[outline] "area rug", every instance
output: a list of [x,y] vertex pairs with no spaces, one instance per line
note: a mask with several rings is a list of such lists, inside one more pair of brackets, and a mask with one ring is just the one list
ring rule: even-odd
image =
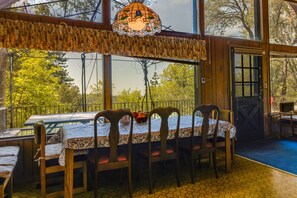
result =
[[240,143],[236,144],[235,150],[237,154],[246,158],[254,160],[281,170],[297,175],[297,141],[285,139],[271,139],[267,140],[259,140],[251,142],[244,143]]

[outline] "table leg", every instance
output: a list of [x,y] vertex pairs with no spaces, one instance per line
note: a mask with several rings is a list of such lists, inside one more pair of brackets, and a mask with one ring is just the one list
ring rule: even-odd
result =
[[64,182],[64,198],[72,198],[73,190],[73,175],[74,157],[74,151],[75,150],[66,148],[65,151],[65,165]]
[[230,171],[231,165],[231,145],[230,136],[230,132],[229,130],[225,132],[225,164],[226,162],[225,167],[225,171],[228,172]]

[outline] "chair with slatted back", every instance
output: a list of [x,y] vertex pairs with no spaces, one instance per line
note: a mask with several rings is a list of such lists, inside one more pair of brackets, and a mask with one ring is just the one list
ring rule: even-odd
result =
[[[198,156],[200,160],[201,155],[207,154],[211,154],[213,159],[212,160],[216,178],[218,178],[216,153],[217,147],[216,148],[217,138],[218,124],[220,113],[218,106],[214,105],[202,105],[195,108],[192,113],[192,120],[191,139],[189,144],[185,144],[181,145],[181,149],[190,153],[191,159],[191,182],[194,183],[194,167],[195,157]],[[199,119],[201,119],[200,114],[202,115],[201,137],[195,137],[194,133],[196,134],[197,127],[195,127],[196,122],[200,122]],[[209,133],[210,125],[209,119],[212,115],[215,110],[216,119],[215,117],[214,122],[215,123],[211,123],[211,127],[213,128],[212,133]]]
[[[139,152],[139,157],[146,159],[148,161],[149,177],[149,193],[152,194],[152,164],[156,162],[166,161],[171,160],[175,160],[175,168],[177,184],[178,188],[180,186],[179,175],[179,164],[178,147],[178,143],[180,123],[180,113],[179,109],[172,107],[160,107],[152,110],[149,114],[148,125],[149,125],[148,136],[148,151],[143,151]],[[160,141],[156,142],[152,142],[152,120],[154,116],[160,117],[161,120],[159,137]],[[174,140],[173,144],[169,145],[169,141],[167,138],[169,133],[173,133]]]
[[[47,137],[46,136],[46,131],[45,126],[43,121],[39,121],[34,124],[34,130],[35,142],[39,147],[38,151],[34,157],[37,158],[40,168],[40,173],[41,195],[43,198],[48,197],[63,197],[63,190],[49,193],[47,191],[47,175],[60,172],[64,172],[65,168],[64,166],[60,166],[58,160],[62,150],[62,143],[51,144],[47,144],[46,141]],[[86,151],[74,152],[75,158],[74,169],[83,169],[83,186],[81,187],[74,188],[74,193],[86,192],[87,188],[87,172],[86,155]]]
[[[95,175],[94,179],[94,197],[96,198],[98,195],[98,172],[101,172],[111,170],[127,168],[128,174],[128,184],[129,196],[132,197],[131,166],[132,135],[133,131],[133,117],[132,113],[128,110],[124,109],[118,110],[108,110],[102,111],[96,114],[94,120],[94,151],[89,154],[89,160],[94,166]],[[107,134],[109,146],[108,151],[104,148],[98,146],[98,142],[100,142],[98,135],[98,133],[106,133],[106,131],[100,131],[100,127],[98,127],[98,118],[103,118],[109,123],[105,123],[105,125],[109,125],[109,130]],[[119,145],[119,140],[121,135],[126,136],[127,144],[123,145]],[[122,126],[121,122],[125,117],[126,116],[130,117],[130,122],[126,123],[126,126]],[[120,125],[123,128],[119,128]]]
[[[220,120],[228,122],[234,125],[234,114],[232,110],[220,109]],[[234,160],[235,152],[235,137],[234,137],[230,139],[231,159]],[[216,143],[217,148],[225,148],[226,150],[225,138],[223,137],[217,137],[217,145]],[[227,150],[225,153],[225,159],[226,171],[227,169],[227,163],[226,165],[227,159]],[[212,117],[213,118],[215,118],[217,116],[213,114]]]

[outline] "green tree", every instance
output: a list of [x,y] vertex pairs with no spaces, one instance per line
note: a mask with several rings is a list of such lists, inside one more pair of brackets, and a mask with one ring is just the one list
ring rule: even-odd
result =
[[[47,52],[35,50],[29,51],[14,51],[13,54],[21,56],[14,61],[13,74],[13,93],[12,91],[13,105],[16,106],[41,105],[56,105],[60,104],[59,100],[59,96],[57,91],[59,88],[60,77],[53,75],[57,73],[62,69],[58,67],[52,67],[54,59],[48,58]],[[9,100],[10,94],[9,89],[6,89],[6,105],[9,105]],[[9,78],[7,78],[7,87],[9,87]],[[9,72],[6,76],[9,77]]]
[[154,94],[154,99],[159,101],[182,100],[193,100],[194,98],[194,67],[190,65],[174,63],[175,64],[169,64],[167,68],[165,69],[164,70],[162,74],[160,74],[160,81],[157,86],[152,86],[152,90]]
[[103,82],[104,81],[100,80],[95,84],[90,86],[90,91],[87,95],[87,104],[103,104]]
[[119,92],[117,96],[114,98],[114,102],[117,103],[131,102],[140,103],[143,97],[140,90],[134,90],[132,91],[130,87],[129,89],[125,89]]

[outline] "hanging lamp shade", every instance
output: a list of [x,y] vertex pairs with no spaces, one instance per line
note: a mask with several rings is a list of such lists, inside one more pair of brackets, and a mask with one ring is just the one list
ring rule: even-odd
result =
[[116,32],[121,35],[136,36],[134,35],[140,36],[153,35],[158,32],[161,32],[161,21],[158,14],[156,13],[150,8],[143,4],[143,0],[134,0],[133,2],[125,7],[116,14],[114,21],[112,25],[113,31]]

